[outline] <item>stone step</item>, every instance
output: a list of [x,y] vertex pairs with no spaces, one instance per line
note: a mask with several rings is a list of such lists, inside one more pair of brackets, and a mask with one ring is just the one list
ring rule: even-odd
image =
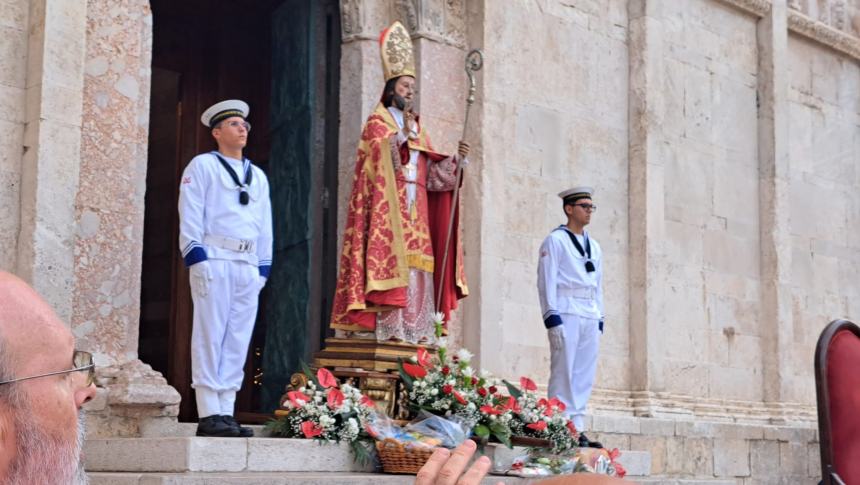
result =
[[[86,469],[91,472],[183,473],[192,472],[330,472],[350,473],[375,471],[372,464],[360,465],[353,461],[350,447],[346,444],[322,444],[312,440],[276,438],[211,438],[189,437],[152,437],[148,438],[123,438],[89,439],[85,442],[83,456]],[[650,475],[651,457],[649,452],[637,451],[623,451],[619,460],[631,476],[646,476]],[[506,469],[516,456],[524,454],[527,449],[519,447],[512,449],[499,445],[488,445],[483,452],[493,460],[495,469]]]
[[670,477],[663,477],[656,476],[652,477],[635,477],[631,480],[641,485],[741,485],[744,479],[737,479],[739,480],[720,478],[687,478],[683,479]]
[[[96,472],[89,473],[90,485],[227,485],[231,484],[254,485],[414,485],[415,475],[391,475],[371,473],[346,473],[248,472],[226,473],[203,473],[199,472],[183,473],[119,473]],[[480,485],[494,485],[501,482],[507,485],[527,485],[535,483],[540,480],[498,476],[487,476]]]

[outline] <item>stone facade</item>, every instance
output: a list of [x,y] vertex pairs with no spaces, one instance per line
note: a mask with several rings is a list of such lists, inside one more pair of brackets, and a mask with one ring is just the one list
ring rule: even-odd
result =
[[[462,59],[470,47],[481,47],[486,57],[465,137],[474,146],[463,190],[463,227],[471,296],[464,301],[451,339],[479,354],[482,367],[509,378],[527,374],[547,382],[549,354],[535,292],[537,247],[550,229],[564,220],[556,193],[574,183],[594,184],[599,210],[591,231],[605,249],[607,322],[592,409],[598,415],[720,420],[756,427],[752,437],[719,426],[710,431],[736,440],[724,456],[700,435],[671,431],[679,439],[651,444],[651,432],[594,430],[629,442],[625,448],[664,446],[655,456],[702,448],[703,470],[664,470],[665,474],[746,478],[770,467],[755,457],[784,455],[794,463],[815,444],[812,357],[819,332],[831,318],[858,318],[857,248],[860,133],[860,2],[853,0],[576,0],[570,1],[342,0],[338,206],[349,196],[358,130],[377,101],[383,85],[377,43],[377,33],[395,19],[403,20],[415,37],[420,92],[418,106],[439,150],[452,152],[463,131],[466,84]],[[2,0],[0,63],[0,225],[0,267],[28,279],[68,323],[82,344],[96,353],[102,389],[92,407],[98,435],[136,435],[143,427],[175,417],[178,395],[137,356],[143,210],[153,21],[147,0]],[[768,439],[767,424],[803,434],[799,439]]]

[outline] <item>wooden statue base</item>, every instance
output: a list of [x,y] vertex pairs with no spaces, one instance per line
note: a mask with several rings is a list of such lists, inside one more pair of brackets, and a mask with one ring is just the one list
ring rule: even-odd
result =
[[[416,355],[419,345],[400,342],[379,342],[374,339],[338,338],[327,338],[323,350],[315,354],[313,365],[316,368],[322,367],[333,368],[339,367],[360,369],[379,372],[398,371],[398,359],[407,360]],[[427,346],[423,346],[432,352],[434,348]]]
[[[398,367],[398,359],[406,361],[415,356],[419,347],[424,347],[431,353],[435,352],[435,347],[418,345],[400,342],[379,342],[374,339],[338,338],[326,338],[324,349],[315,354],[312,364],[313,369],[324,367],[330,369],[340,383],[347,383],[360,389],[362,393],[372,399],[380,411],[395,419],[407,419],[409,415],[407,405],[408,397],[399,376]],[[307,384],[307,377],[302,373],[296,373],[291,377],[290,389],[299,389]],[[280,410],[275,414],[282,415],[287,411]]]

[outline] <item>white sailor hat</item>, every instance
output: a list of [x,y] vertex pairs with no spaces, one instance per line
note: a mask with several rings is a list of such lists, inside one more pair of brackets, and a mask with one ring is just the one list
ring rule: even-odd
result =
[[575,187],[561,192],[557,195],[565,202],[574,202],[579,199],[586,198],[591,198],[594,193],[594,188],[585,186],[581,186],[579,187]]
[[239,100],[226,100],[217,103],[208,108],[201,116],[201,122],[206,126],[211,128],[219,122],[231,117],[238,116],[244,119],[249,115],[249,107],[246,102]]

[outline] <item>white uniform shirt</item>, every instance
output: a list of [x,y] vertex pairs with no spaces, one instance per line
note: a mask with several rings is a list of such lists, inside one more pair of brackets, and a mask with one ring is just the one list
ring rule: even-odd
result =
[[[545,324],[552,326],[551,322],[558,319],[559,314],[572,314],[602,320],[604,315],[602,281],[602,252],[598,242],[589,238],[591,250],[591,260],[595,268],[594,272],[587,272],[585,266],[588,257],[581,255],[572,242],[568,234],[573,234],[564,225],[552,231],[541,244],[538,268],[538,286],[541,308]],[[586,231],[583,236],[577,236],[581,246],[585,252],[585,240],[588,236]]]
[[[179,245],[187,266],[205,259],[220,259],[245,261],[259,267],[261,275],[268,277],[272,262],[272,219],[268,180],[264,172],[246,160],[242,161],[221,155],[243,183],[245,179],[245,170],[249,165],[253,172],[250,186],[245,189],[249,195],[249,204],[241,205],[239,201],[239,190],[231,176],[213,153],[205,153],[194,157],[184,170],[180,185],[179,205],[180,225]],[[207,235],[255,242],[255,251],[250,253],[230,250],[204,243]]]

